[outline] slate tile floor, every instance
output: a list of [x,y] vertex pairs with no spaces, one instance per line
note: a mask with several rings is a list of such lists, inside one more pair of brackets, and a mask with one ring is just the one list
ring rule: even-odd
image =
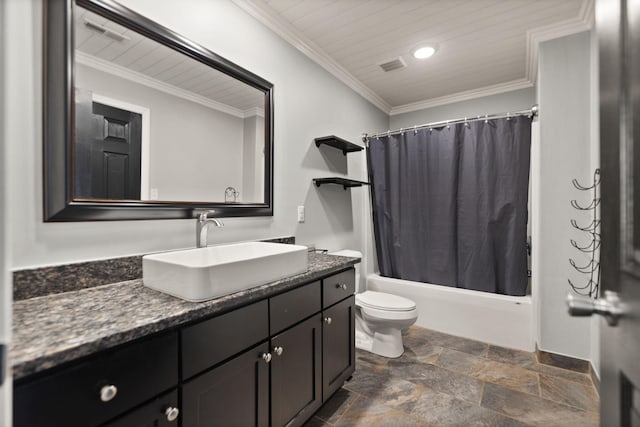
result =
[[351,381],[336,393],[307,423],[306,427],[327,426],[465,426],[597,426],[599,401],[597,393],[588,375],[537,363],[534,354],[495,346],[413,326],[404,338],[405,352],[399,359],[388,359],[358,350],[356,356],[356,370]]

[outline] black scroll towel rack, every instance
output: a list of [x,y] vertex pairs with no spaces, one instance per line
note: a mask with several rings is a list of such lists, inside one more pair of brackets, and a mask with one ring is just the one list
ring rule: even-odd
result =
[[587,211],[591,212],[592,221],[584,226],[580,225],[575,219],[571,219],[570,223],[573,228],[585,233],[589,236],[589,243],[581,245],[571,238],[570,242],[573,247],[589,257],[589,261],[583,265],[578,264],[575,260],[570,258],[569,262],[576,271],[589,277],[585,284],[579,285],[568,279],[568,283],[574,292],[580,295],[596,298],[598,295],[598,291],[600,279],[600,271],[599,250],[601,242],[600,227],[601,220],[598,217],[598,207],[600,203],[599,188],[601,180],[600,169],[595,169],[591,186],[583,186],[575,179],[572,180],[572,184],[577,190],[587,192],[592,192],[592,197],[590,202],[585,206],[579,203],[575,200],[571,200],[571,206],[575,209],[582,212]]

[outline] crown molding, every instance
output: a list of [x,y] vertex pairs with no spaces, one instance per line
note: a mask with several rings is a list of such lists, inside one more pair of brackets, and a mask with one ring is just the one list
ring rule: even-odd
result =
[[292,25],[279,17],[271,8],[261,1],[251,0],[232,0],[232,2],[252,16],[293,46],[318,64],[357,93],[387,114],[391,111],[391,105],[382,98],[358,79],[327,54],[317,45],[305,36]]
[[243,111],[243,118],[247,118],[256,116],[264,118],[265,116],[264,108],[254,107],[247,110]]
[[527,52],[526,61],[525,78],[535,84],[537,76],[539,44],[545,41],[562,37],[581,32],[591,30],[594,26],[594,0],[584,0],[577,17],[527,31],[526,38]]
[[244,111],[228,105],[174,86],[161,81],[104,60],[77,50],[75,50],[75,59],[76,62],[95,69],[99,71],[105,72],[133,82],[201,105],[239,118],[244,118],[251,112],[245,113]]
[[546,26],[527,31],[526,36],[526,60],[524,74],[524,78],[508,82],[421,101],[397,106],[392,106],[335,61],[321,48],[305,36],[292,25],[277,15],[265,2],[258,0],[232,0],[232,2],[262,23],[304,54],[324,68],[349,87],[387,114],[394,115],[500,93],[535,86],[537,75],[539,44],[545,41],[593,29],[594,23],[594,0],[583,0],[578,16]]
[[389,114],[391,116],[425,109],[434,107],[473,99],[531,87],[534,85],[526,79],[519,79],[513,81],[484,87],[461,92],[436,98],[432,98],[422,101],[406,104],[392,108]]

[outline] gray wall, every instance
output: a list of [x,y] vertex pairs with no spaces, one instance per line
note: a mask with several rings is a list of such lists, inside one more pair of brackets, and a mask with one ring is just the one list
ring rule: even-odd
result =
[[264,117],[255,116],[244,118],[243,149],[242,188],[236,188],[240,193],[238,201],[249,201],[262,200],[264,184],[263,175],[264,177]]
[[[363,130],[380,131],[388,125],[387,116],[228,0],[209,1],[191,0],[179,2],[148,0],[127,0],[122,3],[274,83],[275,121],[275,201],[273,218],[226,218],[224,229],[212,230],[209,240],[212,244],[295,234],[299,242],[316,244],[329,249],[360,248],[363,224],[362,189],[344,190],[327,186],[317,189],[312,183],[312,177],[333,175],[328,159],[313,144],[313,137],[335,134],[356,142]],[[13,124],[7,131],[6,140],[11,142],[7,154],[11,160],[8,166],[10,228],[21,231],[9,240],[13,258],[11,267],[15,269],[190,247],[194,247],[194,220],[167,220],[66,223],[42,223],[42,87],[41,0],[26,1],[14,0],[7,19],[19,23],[8,28],[17,48],[8,52],[6,67],[14,77],[6,95],[11,110],[4,112],[6,122]],[[364,177],[364,155],[350,154],[346,160],[349,174],[357,179]],[[296,223],[296,207],[306,205],[306,223]],[[356,194],[352,204],[350,194]]]
[[582,194],[573,188],[571,181],[574,177],[584,184],[591,182],[593,171],[591,155],[593,141],[591,128],[592,112],[591,36],[589,31],[542,43],[540,47],[538,82],[540,143],[533,147],[532,160],[539,168],[532,171],[533,191],[533,292],[537,299],[536,314],[539,323],[538,342],[540,349],[585,359],[591,359],[591,320],[587,318],[573,318],[567,314],[565,299],[570,289],[567,283],[568,277],[580,284],[585,281],[584,275],[576,274],[568,262],[569,258],[575,259],[578,264],[586,264],[586,258],[581,258],[579,252],[570,245],[570,238],[586,245],[585,235],[571,230],[570,221],[573,217],[581,224],[587,224],[591,221],[590,216],[577,211],[569,205],[572,198],[588,205],[589,195]]
[[522,89],[449,104],[411,112],[400,114],[390,116],[390,129],[395,129],[428,123],[466,117],[474,117],[479,115],[499,113],[529,109],[535,102],[535,90],[532,86],[531,88]]

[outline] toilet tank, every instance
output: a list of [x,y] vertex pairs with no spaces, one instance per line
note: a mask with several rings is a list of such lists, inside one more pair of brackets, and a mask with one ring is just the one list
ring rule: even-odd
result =
[[[358,251],[349,249],[341,250],[329,253],[329,255],[343,256],[348,257],[357,257],[362,259],[362,253]],[[354,265],[355,271],[355,277],[356,293],[359,293],[365,290],[364,285],[360,280],[360,269],[361,263],[357,263],[359,264]]]

